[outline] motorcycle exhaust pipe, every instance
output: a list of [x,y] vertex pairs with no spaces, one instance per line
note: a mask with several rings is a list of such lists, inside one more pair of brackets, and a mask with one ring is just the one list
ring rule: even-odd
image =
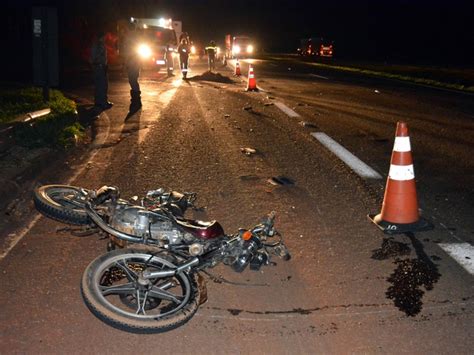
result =
[[117,230],[111,227],[106,223],[103,220],[95,211],[92,207],[90,202],[85,204],[85,210],[88,215],[96,225],[107,233],[112,235],[120,239],[128,241],[134,243],[143,243],[143,238],[134,236]]
[[143,277],[146,279],[157,278],[170,277],[178,274],[186,270],[187,269],[199,264],[199,258],[195,257],[187,262],[181,265],[180,265],[175,269],[166,270],[154,271],[149,271],[147,270],[143,271]]

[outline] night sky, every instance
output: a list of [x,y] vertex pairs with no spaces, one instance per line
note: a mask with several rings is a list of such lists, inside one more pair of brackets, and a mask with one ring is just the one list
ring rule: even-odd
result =
[[16,49],[11,53],[28,54],[27,49],[30,45],[25,45],[31,37],[31,18],[30,11],[32,5],[57,6],[59,15],[60,36],[77,36],[70,24],[81,22],[86,33],[102,26],[114,32],[116,20],[131,17],[169,17],[183,21],[183,28],[197,42],[206,42],[212,39],[223,43],[225,33],[247,34],[256,38],[259,49],[277,52],[295,52],[301,37],[320,36],[335,40],[336,56],[347,59],[442,65],[457,65],[472,66],[474,62],[474,13],[470,8],[470,2],[457,0],[446,1],[432,0],[368,0],[356,1],[340,0],[286,1],[280,0],[240,1],[194,0],[69,0],[3,0],[2,5],[9,15],[0,25],[6,36],[2,38],[2,48]]

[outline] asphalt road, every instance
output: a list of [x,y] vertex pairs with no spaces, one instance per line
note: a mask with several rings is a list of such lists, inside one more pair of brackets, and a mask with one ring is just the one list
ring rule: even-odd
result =
[[[63,226],[33,212],[23,229],[9,235],[18,244],[3,253],[0,277],[0,353],[169,353],[218,354],[241,353],[297,354],[332,353],[472,353],[474,317],[473,275],[439,246],[449,244],[473,245],[474,233],[474,99],[470,96],[383,80],[321,71],[298,63],[267,60],[240,61],[244,75],[252,61],[260,92],[245,92],[245,78],[234,78],[231,64],[217,68],[219,75],[204,74],[205,64],[194,59],[189,81],[144,71],[140,77],[144,108],[128,119],[129,85],[121,71],[110,74],[110,99],[116,104],[95,122],[96,138],[87,156],[71,158],[41,183],[68,183],[94,189],[106,184],[120,186],[123,196],[139,195],[158,187],[197,192],[199,204],[207,208],[195,218],[217,220],[231,233],[239,227],[250,227],[269,211],[277,210],[277,227],[284,235],[293,259],[256,271],[237,274],[221,265],[209,272],[230,282],[207,281],[209,299],[188,324],[170,332],[156,335],[133,335],[107,326],[92,315],[82,301],[79,287],[83,269],[97,256],[105,252],[106,241],[96,236],[78,238],[57,230]],[[379,213],[392,151],[396,122],[402,120],[408,123],[413,152],[419,203],[424,216],[436,225],[433,231],[387,237],[366,219],[368,213]],[[310,134],[323,131],[380,174],[382,179],[363,179]],[[90,97],[91,86],[74,84],[70,90],[80,97]],[[285,176],[295,184],[283,186],[269,184],[269,177]],[[247,157],[240,148],[254,148],[257,153]]]

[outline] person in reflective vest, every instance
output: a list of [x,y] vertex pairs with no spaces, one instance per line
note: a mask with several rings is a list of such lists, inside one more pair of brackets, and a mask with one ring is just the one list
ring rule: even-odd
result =
[[188,65],[190,49],[187,38],[182,38],[181,41],[180,45],[178,47],[179,58],[180,62],[180,66],[183,78],[184,79],[186,79],[187,74],[188,70]]
[[208,64],[209,70],[211,73],[214,69],[215,71],[215,58],[217,53],[217,49],[216,45],[214,41],[211,41],[210,43],[205,49],[208,56]]

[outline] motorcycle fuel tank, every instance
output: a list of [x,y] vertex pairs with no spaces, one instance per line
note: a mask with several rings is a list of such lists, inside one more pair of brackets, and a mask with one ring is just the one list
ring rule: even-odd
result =
[[220,237],[224,235],[224,231],[221,225],[216,221],[207,222],[195,220],[186,220],[184,221],[180,221],[179,223],[185,230],[193,235],[198,238],[207,239],[214,239]]

